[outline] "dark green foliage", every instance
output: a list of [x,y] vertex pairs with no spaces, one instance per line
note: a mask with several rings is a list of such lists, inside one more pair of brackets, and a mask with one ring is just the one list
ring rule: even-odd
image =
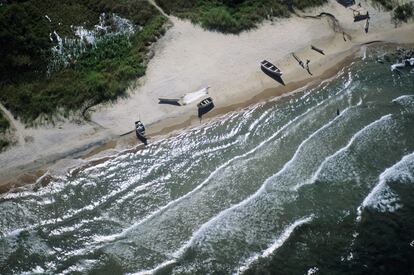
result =
[[383,8],[384,6],[385,10],[389,11],[393,9],[395,4],[395,1],[391,0],[371,0],[375,3],[376,3],[380,4]]
[[8,146],[10,142],[6,139],[5,140],[4,135],[10,126],[9,121],[5,118],[4,117],[2,113],[0,111],[0,152],[6,148]]
[[6,147],[10,145],[10,142],[1,138],[0,139],[0,152],[4,150]]
[[1,112],[0,113],[0,134],[6,132],[6,131],[10,126],[9,121],[3,116]]
[[[18,4],[14,1],[10,1],[0,8],[0,37],[2,60],[0,64],[0,72],[3,77],[0,80],[0,100],[10,110],[24,121],[30,123],[40,116],[51,117],[59,111],[66,116],[74,111],[82,111],[96,104],[114,100],[124,93],[131,80],[144,75],[146,67],[148,45],[156,40],[164,31],[164,24],[166,20],[155,8],[146,1],[126,0],[121,1],[109,0],[69,0],[65,1],[51,0],[28,0]],[[51,48],[57,43],[49,39],[49,34],[55,30],[62,36],[73,36],[71,25],[78,26],[91,27],[99,22],[99,15],[103,12],[108,14],[114,13],[129,19],[142,29],[131,36],[124,34],[109,35],[99,40],[95,46],[89,48],[68,65],[50,75],[46,73],[51,57]],[[51,18],[52,22],[47,19],[45,15]]]
[[395,9],[393,15],[393,19],[397,22],[406,22],[414,17],[414,3],[410,2],[412,3],[407,3],[399,6]]
[[0,54],[1,58],[0,67],[0,80],[10,79],[14,79],[21,74],[39,71],[45,71],[49,54],[47,50],[53,45],[49,39],[49,35],[51,29],[43,15],[36,5],[31,5],[27,3],[22,4],[7,5],[0,7]]
[[290,8],[304,9],[308,7],[320,5],[326,2],[326,0],[287,0],[283,1],[275,0],[188,0],[190,1],[182,0],[171,1],[169,0],[155,0],[167,13],[177,15],[178,17],[190,19],[192,22],[201,24],[204,28],[227,33],[237,33],[254,28],[266,18],[281,17],[288,17]]

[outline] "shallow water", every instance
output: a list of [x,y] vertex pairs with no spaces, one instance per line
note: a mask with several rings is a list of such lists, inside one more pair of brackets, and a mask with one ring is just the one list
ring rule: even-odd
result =
[[356,61],[332,78],[311,89],[304,89],[270,102],[258,104],[237,112],[231,113],[172,137],[154,143],[142,150],[124,152],[105,162],[53,180],[49,185],[22,192],[5,194],[0,198],[0,270],[2,274],[41,273],[82,273],[105,274],[135,273],[184,274],[226,274],[235,273],[258,274],[411,274],[414,270],[414,229],[414,75],[408,70],[401,73],[390,73],[389,64],[381,64],[374,61],[384,49],[368,48],[366,59]]

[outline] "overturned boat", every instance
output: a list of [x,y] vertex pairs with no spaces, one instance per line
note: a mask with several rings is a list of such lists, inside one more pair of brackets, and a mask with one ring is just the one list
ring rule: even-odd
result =
[[136,121],[135,124],[135,130],[137,138],[145,144],[143,145],[147,145],[147,139],[145,133],[145,127],[141,121]]
[[281,77],[283,73],[282,73],[280,69],[270,62],[266,60],[262,60],[264,61],[261,61],[261,67],[264,72],[267,72],[275,76],[280,77]]
[[204,88],[194,92],[183,94],[185,95],[175,98],[163,97],[159,97],[158,99],[160,104],[168,104],[180,106],[187,105],[207,95],[208,95],[208,91],[210,87],[211,86],[208,86]]
[[211,97],[207,97],[209,98],[206,98],[197,104],[198,112],[198,117],[201,119],[203,115],[212,110],[214,107],[213,99]]

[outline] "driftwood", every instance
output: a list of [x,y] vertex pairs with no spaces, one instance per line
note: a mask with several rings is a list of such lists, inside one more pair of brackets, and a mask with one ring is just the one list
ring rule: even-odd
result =
[[296,56],[295,53],[292,53],[292,55],[294,58],[299,64],[303,69],[304,67],[303,61],[299,59],[300,58]]
[[311,44],[311,49],[318,52],[323,55],[325,55],[325,54],[323,50],[316,47],[312,45]]

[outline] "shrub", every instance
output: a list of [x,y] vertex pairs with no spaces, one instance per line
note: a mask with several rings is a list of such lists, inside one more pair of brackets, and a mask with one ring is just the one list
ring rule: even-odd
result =
[[406,22],[414,16],[414,3],[407,3],[402,5],[401,5],[396,8],[393,13],[393,19],[397,22],[402,22],[400,21]]
[[[57,0],[29,0],[22,3],[10,2],[0,9],[0,52],[5,56],[0,64],[0,100],[10,110],[28,124],[40,117],[52,118],[60,110],[64,116],[74,112],[82,113],[93,104],[116,100],[118,96],[124,95],[130,81],[145,74],[147,54],[149,50],[147,46],[163,33],[166,20],[153,6],[146,1],[126,0],[122,1],[110,0],[72,0],[61,3]],[[139,26],[140,30],[131,36],[125,34],[109,35],[98,41],[94,47],[88,47],[74,62],[50,75],[46,74],[47,65],[51,58],[50,49],[57,41],[51,42],[49,34],[57,29],[60,34],[74,35],[70,25],[82,25],[88,27],[98,23],[101,12],[109,13],[113,12],[129,19]],[[52,23],[46,19],[45,14],[52,18]]]

